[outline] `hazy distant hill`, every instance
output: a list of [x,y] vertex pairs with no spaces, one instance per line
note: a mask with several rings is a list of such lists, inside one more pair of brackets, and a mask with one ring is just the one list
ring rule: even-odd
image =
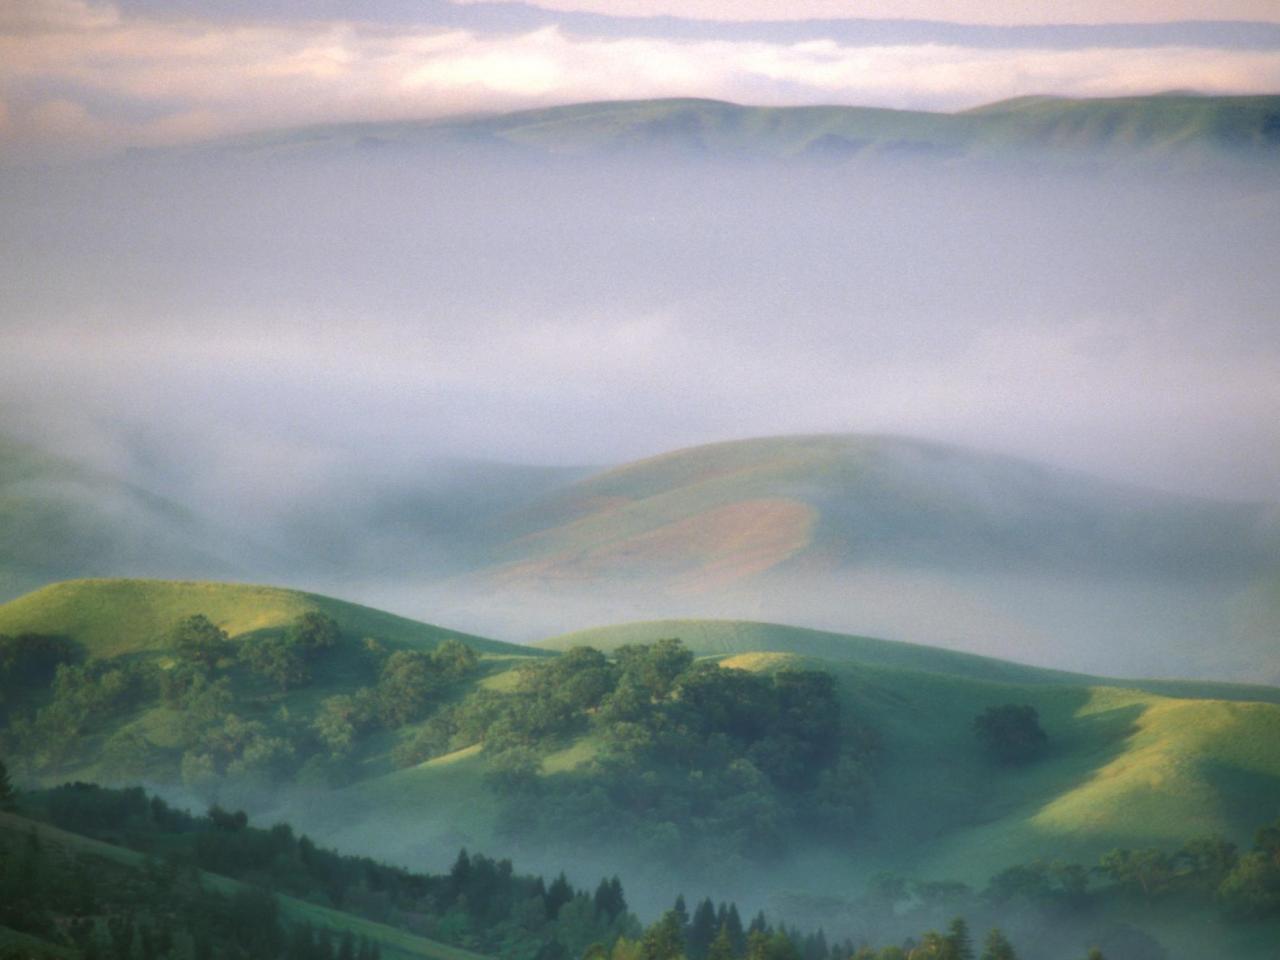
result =
[[959,159],[1039,155],[1202,159],[1232,155],[1273,163],[1280,152],[1280,96],[1207,96],[1182,94],[1094,99],[1023,97],[953,114],[845,106],[755,107],[710,100],[682,99],[588,103],[495,115],[436,121],[350,124],[266,132],[217,142],[218,148],[239,151],[348,147],[441,146],[464,148],[503,146],[556,154],[594,154],[663,149],[726,157],[808,158],[830,162],[860,157]]
[[82,466],[0,437],[0,598],[7,598],[53,580],[79,576],[130,575],[227,575],[237,568],[239,561],[227,559],[228,544],[220,532],[206,524],[183,506]]
[[1274,506],[1217,502],[1163,494],[1012,458],[891,437],[814,435],[731,442],[683,450],[623,466],[572,485],[518,515],[488,570],[468,582],[495,595],[564,597],[582,622],[620,616],[708,616],[796,622],[846,632],[869,632],[1092,673],[1273,680],[1280,675],[1280,655],[1273,642],[1280,612],[1273,587],[1280,564],[1280,538]]

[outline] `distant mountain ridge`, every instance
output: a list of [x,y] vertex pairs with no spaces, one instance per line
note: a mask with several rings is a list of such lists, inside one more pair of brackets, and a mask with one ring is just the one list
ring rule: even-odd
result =
[[697,98],[583,103],[498,114],[434,120],[340,124],[247,134],[191,148],[240,152],[389,147],[507,148],[544,154],[591,155],[658,149],[706,156],[834,161],[907,158],[952,160],[1030,157],[1183,159],[1242,158],[1272,164],[1280,154],[1280,95],[1217,96],[1178,92],[1158,95],[1086,99],[1030,95],[953,113],[847,106],[760,107]]

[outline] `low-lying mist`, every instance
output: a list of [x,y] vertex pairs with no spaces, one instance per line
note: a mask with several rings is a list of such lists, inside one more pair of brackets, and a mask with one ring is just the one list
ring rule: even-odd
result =
[[[893,433],[1000,451],[1170,491],[1233,500],[1274,500],[1280,465],[1280,329],[1274,322],[1280,191],[1266,171],[1178,165],[960,163],[921,159],[840,162],[743,160],[662,150],[570,156],[477,147],[309,143],[302,137],[261,148],[226,145],[0,173],[0,412],[5,430],[180,504],[219,533],[217,570],[335,593],[450,625],[524,640],[601,622],[683,615],[763,618],[938,643],[1091,671],[1150,672],[1144,639],[1176,633],[1178,645],[1271,623],[1266,597],[1211,583],[1158,584],[1093,608],[1087,597],[1098,585],[1007,574],[993,595],[989,570],[945,578],[928,571],[871,567],[828,579],[798,571],[765,592],[665,597],[643,583],[597,584],[505,599],[456,578],[484,558],[496,523],[590,469],[709,440],[821,431]],[[1167,669],[1241,676],[1228,643],[1218,670],[1189,653]],[[1026,654],[1027,636],[1053,646],[1075,637],[1069,656]],[[164,573],[136,563],[126,573]]]
[[0,178],[3,400],[13,423],[155,489],[253,520],[326,491],[331,473],[417,473],[429,459],[462,458],[559,465],[605,464],[708,440],[778,433],[845,431],[895,432],[999,449],[1166,488],[1236,498],[1271,500],[1280,466],[1275,377],[1280,344],[1271,313],[1280,282],[1272,264],[1280,193],[1266,176],[960,166],[921,161],[826,165],[809,162],[736,162],[678,154],[561,158],[422,148],[301,146],[132,156],[95,166],[3,172]]

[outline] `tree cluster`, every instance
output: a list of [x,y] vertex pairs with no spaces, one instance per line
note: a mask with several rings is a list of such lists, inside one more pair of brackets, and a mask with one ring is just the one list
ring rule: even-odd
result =
[[[761,860],[780,854],[786,837],[808,826],[851,833],[866,814],[876,738],[869,730],[844,716],[832,676],[820,671],[786,670],[764,675],[700,661],[677,639],[621,647],[613,658],[586,646],[522,668],[514,689],[504,693],[481,691],[435,715],[400,746],[395,759],[407,765],[477,742],[483,743],[491,786],[507,799],[507,830],[608,847],[624,837],[660,855],[686,859],[693,852],[710,861],[724,856]],[[541,775],[543,759],[584,735],[598,748],[594,757],[568,773],[551,777]]]

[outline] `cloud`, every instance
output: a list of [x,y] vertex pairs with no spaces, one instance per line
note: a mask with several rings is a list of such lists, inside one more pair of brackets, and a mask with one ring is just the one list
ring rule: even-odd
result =
[[110,4],[84,2],[84,0],[6,0],[5,4],[0,5],[0,34],[16,35],[102,28],[114,25],[121,19],[118,10]]
[[8,104],[9,124],[0,130],[7,144],[112,148],[128,145],[161,144],[265,127],[341,121],[422,118],[476,110],[512,109],[595,99],[700,96],[768,104],[837,103],[947,110],[1023,94],[1121,95],[1184,87],[1210,92],[1264,92],[1280,88],[1280,51],[1176,48],[1010,49],[933,44],[865,46],[822,40],[786,43],[757,40],[679,40],[650,37],[584,37],[555,26],[508,34],[425,27],[405,29],[341,22],[225,22],[120,18],[111,7],[64,0],[42,5],[23,0],[0,19],[0,87]]
[[[550,10],[594,13],[627,17],[667,16],[688,19],[727,21],[786,21],[860,18],[928,20],[958,23],[1002,25],[1055,23],[1066,24],[1139,23],[1202,20],[1280,22],[1280,9],[1270,0],[1159,0],[1057,0],[1039,3],[1016,0],[903,0],[791,0],[783,5],[773,0],[527,0],[531,5]],[[492,0],[453,0],[460,4],[488,3]]]

